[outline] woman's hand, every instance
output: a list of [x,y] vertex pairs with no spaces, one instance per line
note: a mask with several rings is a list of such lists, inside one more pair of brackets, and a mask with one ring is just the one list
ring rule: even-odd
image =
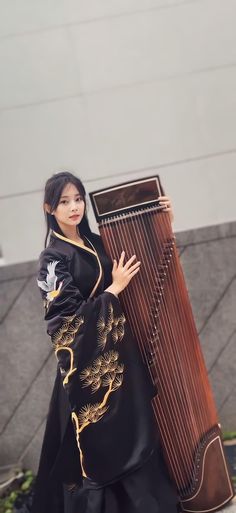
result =
[[118,264],[115,259],[113,263],[112,275],[113,281],[111,285],[105,291],[111,292],[117,296],[121,291],[125,289],[128,284],[135,274],[137,274],[140,268],[141,262],[139,261],[132,263],[136,260],[136,255],[134,255],[127,261],[125,265],[124,264],[125,253],[123,250],[120,257]]
[[168,213],[170,217],[170,221],[173,222],[174,220],[174,216],[172,207],[171,202],[171,200],[169,196],[159,196],[158,200],[160,205],[164,206],[166,207],[162,210],[165,212],[169,212]]

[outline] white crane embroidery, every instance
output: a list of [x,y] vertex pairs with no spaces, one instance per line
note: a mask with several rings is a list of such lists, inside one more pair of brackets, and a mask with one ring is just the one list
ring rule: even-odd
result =
[[59,295],[63,282],[63,281],[60,282],[58,288],[56,288],[57,281],[58,277],[56,276],[55,271],[56,265],[60,262],[58,261],[51,261],[47,266],[47,270],[48,272],[46,276],[46,280],[44,281],[37,280],[37,283],[40,288],[47,293],[46,299],[48,304],[50,302]]

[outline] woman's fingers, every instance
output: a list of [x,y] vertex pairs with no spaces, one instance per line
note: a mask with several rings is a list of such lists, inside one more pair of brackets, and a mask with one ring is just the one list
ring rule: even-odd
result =
[[169,213],[171,221],[172,222],[174,218],[173,214],[171,201],[169,197],[167,196],[161,196],[158,198],[159,204],[159,205],[163,207],[163,211],[167,213]]
[[128,269],[132,262],[136,259],[136,255],[133,255],[126,263],[124,266],[125,269]]
[[122,251],[119,261],[118,267],[123,267],[125,255],[125,251]]
[[136,255],[132,255],[126,263],[124,266],[125,251],[122,251],[118,264],[116,260],[113,261],[113,271],[115,271],[119,269],[125,271],[125,272],[129,271],[128,272],[129,277],[131,272],[132,273],[135,270],[140,267],[141,263],[140,261],[137,261],[135,264],[131,265],[135,260],[136,259]]
[[166,196],[160,196],[158,199],[160,205],[171,205],[171,201],[170,197]]
[[136,260],[136,255],[132,255],[132,256],[126,263],[124,267],[124,261],[125,253],[126,252],[122,251],[118,264],[114,258],[113,263],[113,268],[112,273],[113,283],[116,284],[117,290],[121,291],[125,289],[125,288],[133,277],[133,276],[139,272],[141,263],[139,260],[134,263],[135,258]]
[[170,201],[164,200],[166,201],[160,201],[159,204],[162,205],[171,205],[171,201],[169,200]]
[[133,272],[129,274],[129,278],[131,279],[134,275],[138,273],[140,269],[140,265],[138,268],[133,271]]
[[140,267],[141,263],[139,260],[138,262],[137,262],[128,269],[129,274],[131,274],[135,269]]

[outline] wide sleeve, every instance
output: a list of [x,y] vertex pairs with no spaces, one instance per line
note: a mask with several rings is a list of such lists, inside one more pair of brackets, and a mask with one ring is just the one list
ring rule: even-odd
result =
[[[75,283],[70,272],[68,257],[59,253],[52,248],[48,248],[41,254],[37,282],[44,302],[47,327],[59,365],[64,387],[68,395],[75,435],[80,454],[80,461],[83,475],[102,484],[122,474],[124,468],[128,470],[138,464],[150,449],[152,443],[150,417],[150,406],[145,398],[146,386],[142,365],[136,343],[134,343],[118,298],[110,292],[102,292],[96,297],[84,298],[79,288]],[[112,436],[112,453],[106,441]],[[140,434],[142,439],[137,450],[136,443]],[[130,418],[128,428],[126,421],[127,417]],[[142,410],[137,417],[137,411]]]
[[102,299],[111,299],[119,303],[118,298],[112,293],[104,291],[101,297],[93,297],[85,300],[78,286],[74,282],[73,277],[69,270],[69,258],[65,255],[58,252],[50,247],[42,252],[39,258],[39,268],[38,272],[37,283],[41,293],[45,309],[45,319],[47,321],[47,328],[48,334],[52,336],[53,332],[60,326],[66,316],[70,316],[79,311],[95,309],[101,304]]
[[[69,260],[67,256],[59,253],[52,248],[49,248],[40,254],[39,263],[39,269],[37,281],[43,300],[45,311],[44,317],[47,322],[47,332],[50,337],[56,353],[62,373],[64,372],[64,365],[65,353],[58,353],[58,349],[62,347],[72,348],[73,343],[76,344],[77,368],[81,369],[90,359],[99,354],[105,349],[106,343],[110,332],[114,330],[114,310],[118,310],[121,315],[117,328],[118,328],[116,336],[121,338],[122,334],[123,325],[125,321],[124,315],[121,311],[119,300],[114,294],[104,291],[98,296],[85,299],[79,289],[75,284],[72,276],[69,270]],[[104,330],[102,328],[104,321]]]

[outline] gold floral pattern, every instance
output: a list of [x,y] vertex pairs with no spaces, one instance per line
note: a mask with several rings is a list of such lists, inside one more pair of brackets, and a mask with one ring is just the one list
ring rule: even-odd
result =
[[101,349],[104,350],[106,345],[108,335],[110,332],[114,343],[120,342],[124,335],[124,324],[126,320],[123,312],[119,317],[115,317],[113,307],[111,303],[109,303],[108,308],[108,316],[106,322],[104,316],[100,316],[97,322],[98,338],[98,344]]
[[107,406],[102,406],[102,403],[96,403],[94,404],[87,404],[86,406],[82,407],[80,411],[79,412],[78,418],[80,426],[80,432],[89,424],[98,422],[103,416],[105,414],[109,407]]
[[101,420],[109,408],[107,402],[111,393],[117,391],[122,384],[123,380],[124,365],[118,362],[119,354],[115,351],[110,351],[101,356],[100,356],[95,360],[91,366],[86,368],[81,372],[80,377],[84,387],[91,387],[92,393],[96,392],[101,387],[108,387],[108,389],[104,395],[102,402],[97,402],[93,404],[89,403],[82,407],[77,414],[73,410],[72,415],[72,420],[75,424],[77,444],[80,452],[81,467],[84,475],[86,478],[86,474],[83,467],[83,456],[80,444],[80,434],[86,427],[92,423],[96,423]]
[[64,351],[68,351],[70,355],[70,368],[68,372],[60,365],[60,371],[62,376],[65,376],[63,380],[63,386],[64,386],[69,383],[69,378],[77,369],[77,367],[74,367],[74,357],[72,349],[68,347],[57,347],[57,350],[56,348],[55,353],[58,359],[59,362],[60,360],[58,356],[58,352]]
[[122,383],[123,379],[124,365],[118,362],[118,352],[112,350],[100,356],[95,360],[91,366],[86,368],[81,372],[80,377],[81,381],[83,381],[83,387],[90,387],[93,394],[101,387],[108,387],[112,384],[112,391],[116,390]]
[[63,319],[64,321],[58,330],[51,337],[54,348],[58,360],[60,363],[59,351],[65,351],[69,352],[70,358],[70,367],[68,373],[60,364],[60,369],[62,376],[65,376],[63,380],[64,387],[69,382],[69,378],[77,369],[77,367],[74,367],[74,355],[73,350],[69,347],[74,340],[76,335],[84,321],[84,317],[77,317],[75,313],[74,315],[65,317]]
[[59,347],[64,346],[68,346],[73,342],[75,337],[81,326],[84,322],[84,318],[82,316],[78,317],[77,317],[75,313],[74,315],[65,317],[63,319],[64,321],[60,327],[52,336],[52,342],[53,346],[57,349]]

